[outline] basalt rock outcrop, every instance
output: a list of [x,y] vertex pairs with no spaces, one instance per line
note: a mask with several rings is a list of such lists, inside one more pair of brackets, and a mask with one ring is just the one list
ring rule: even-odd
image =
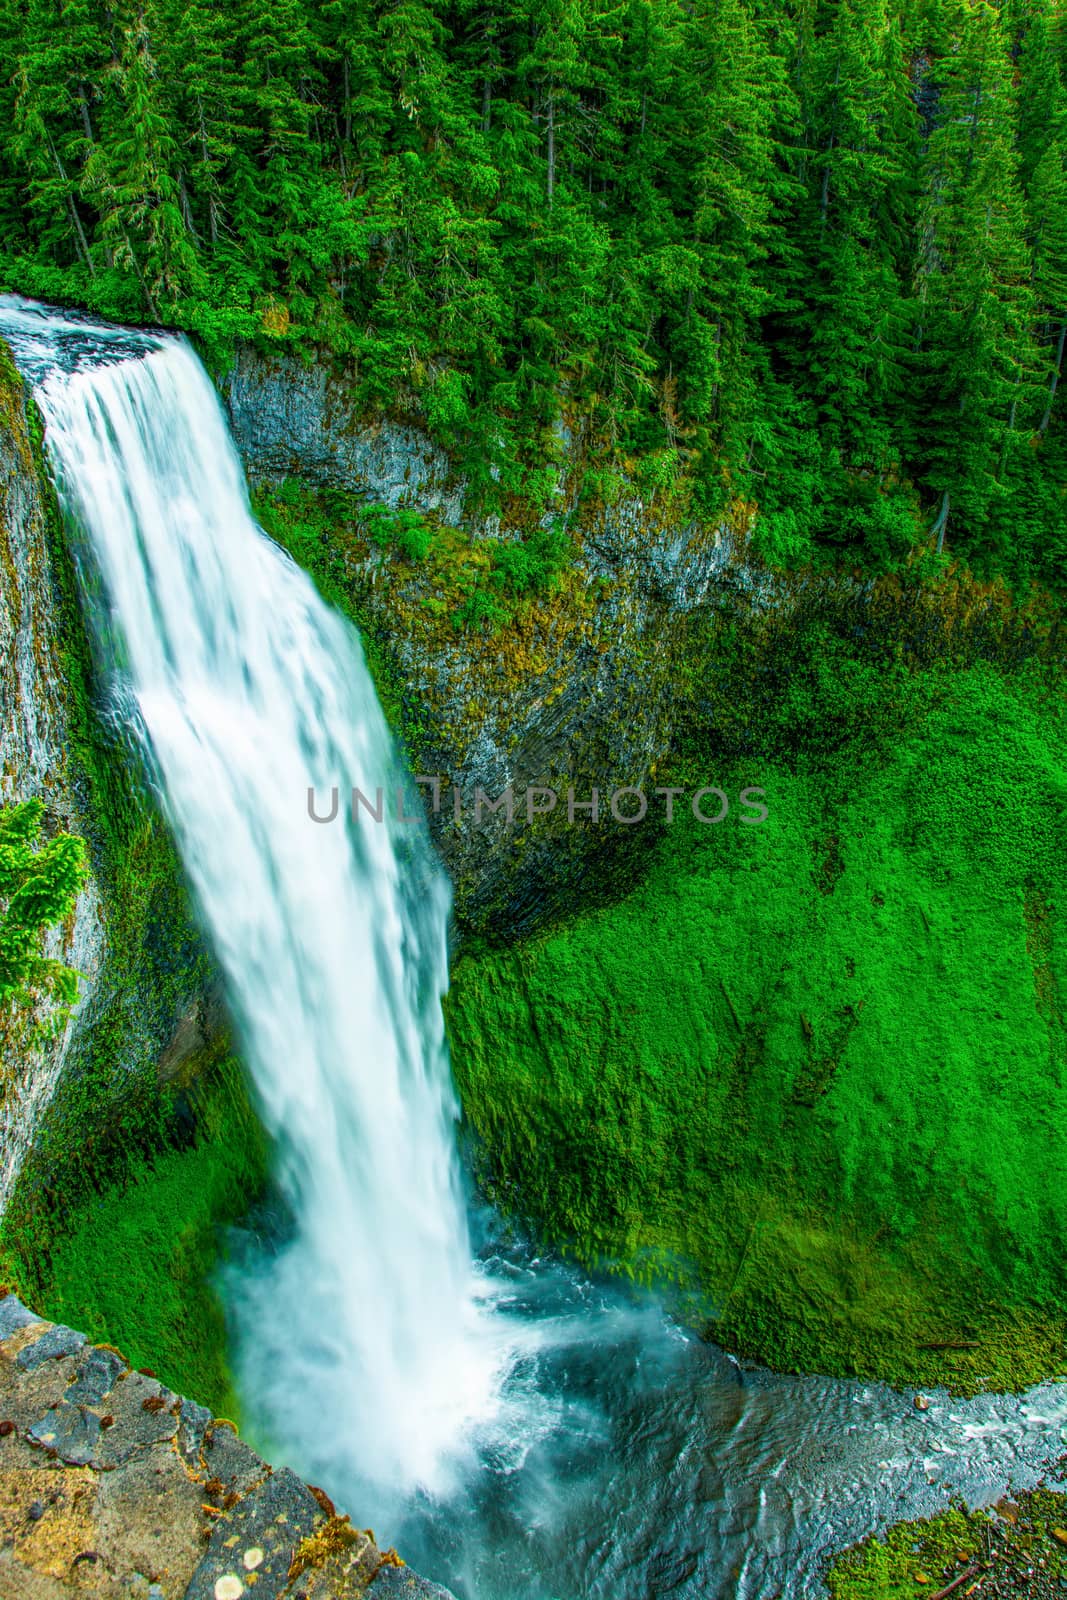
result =
[[[445,798],[431,823],[455,886],[460,924],[486,934],[517,937],[556,908],[596,892],[617,866],[624,875],[635,831],[612,822],[609,805],[613,790],[649,783],[672,744],[678,674],[684,670],[688,620],[707,599],[727,595],[746,580],[734,557],[744,522],[710,531],[636,497],[579,513],[564,465],[554,505],[543,520],[564,519],[575,547],[555,592],[533,600],[499,633],[457,628],[432,573],[371,550],[349,559],[349,580],[359,595],[360,624],[385,656],[418,736],[412,755],[422,773],[443,779]],[[416,428],[387,420],[365,422],[353,411],[343,374],[281,354],[268,358],[244,346],[221,384],[235,439],[252,481],[276,485],[291,476],[321,488],[345,490],[392,509],[407,505],[479,541],[509,540],[521,535],[505,518],[478,516],[443,452]],[[473,815],[475,790],[497,799],[511,786],[520,820],[509,826],[504,813]],[[545,785],[561,796],[553,814],[524,820],[525,790]],[[577,806],[599,796],[599,821]],[[560,442],[564,462],[577,451],[566,432]],[[574,790],[577,823],[567,815],[566,794]],[[463,797],[458,819],[450,792],[454,785]]]
[[[71,555],[42,453],[39,421],[31,398],[0,340],[0,658],[0,804],[40,797],[45,804],[44,832],[73,831],[88,841],[92,872],[70,920],[49,936],[48,951],[81,974],[79,1005],[58,1034],[49,1038],[35,1026],[48,1016],[0,1018],[0,1216],[28,1174],[28,1158],[57,1102],[58,1088],[91,1071],[96,1089],[98,1127],[107,1123],[109,1102],[127,1100],[132,1082],[153,1083],[162,1058],[172,1078],[197,1045],[201,1058],[222,1051],[227,1023],[213,992],[214,970],[186,908],[181,872],[169,840],[144,785],[136,757],[124,744],[107,716],[107,689],[96,678]],[[76,1147],[79,1135],[73,1130],[66,1144]]]
[[[57,597],[57,581],[49,538],[47,492],[36,467],[23,388],[0,345],[0,660],[0,803],[39,797],[45,803],[47,828],[85,832],[84,801],[70,763],[70,707],[61,659],[63,629]],[[73,1047],[79,1024],[72,1018],[53,1039],[27,1038],[28,1028],[13,1018],[0,1028],[4,1059],[0,1093],[0,1212],[8,1198],[39,1120]],[[66,926],[50,935],[46,953],[79,970],[86,1002],[97,984],[105,958],[106,937],[100,884],[94,875],[84,889]]]
[[0,1297],[0,1595],[8,1600],[231,1600],[425,1600],[451,1600],[446,1591],[414,1575],[393,1551],[379,1550],[371,1533],[354,1528],[321,1491],[307,1487],[290,1469],[274,1469],[241,1440],[232,1425],[168,1389],[147,1371],[132,1371],[118,1350],[89,1344],[80,1332],[39,1319],[12,1294]]

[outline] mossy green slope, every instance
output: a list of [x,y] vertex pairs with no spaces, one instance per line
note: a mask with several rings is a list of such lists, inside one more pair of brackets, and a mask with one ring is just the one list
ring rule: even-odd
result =
[[1020,1384],[1067,1366],[1062,1310],[1067,1304],[1062,1242],[1067,1221],[1067,1123],[1064,1114],[1066,956],[1061,930],[1067,803],[1063,705],[1037,679],[980,667],[940,678],[924,712],[877,755],[847,744],[829,762],[756,764],[701,774],[706,782],[763,784],[771,816],[764,825],[676,823],[658,846],[648,879],[626,898],[508,950],[468,954],[458,963],[448,1007],[455,1070],[493,1194],[588,1260],[676,1279],[701,1298],[716,1338],[780,1367],[947,1381],[961,1388]]
[[227,1338],[223,1311],[212,1281],[224,1248],[224,1229],[245,1213],[263,1189],[267,1167],[266,1138],[249,1104],[240,1067],[231,1058],[210,1071],[194,1088],[196,1137],[186,1148],[163,1147],[152,1160],[136,1161],[125,1182],[112,1184],[66,1219],[65,1230],[52,1249],[44,1297],[48,1315],[119,1347],[133,1366],[150,1366],[167,1385],[211,1407],[215,1414],[236,1417],[238,1408],[226,1359]]

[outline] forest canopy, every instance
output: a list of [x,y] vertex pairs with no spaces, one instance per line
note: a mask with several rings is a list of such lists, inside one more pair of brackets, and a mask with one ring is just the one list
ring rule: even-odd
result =
[[0,0],[0,279],[7,288],[190,329],[218,361],[238,336],[327,347],[349,364],[359,404],[418,417],[451,452],[485,505],[515,493],[543,505],[552,491],[567,427],[583,441],[586,492],[608,501],[633,477],[650,493],[684,490],[696,514],[715,518],[731,500],[757,505],[757,544],[769,561],[796,565],[820,554],[871,568],[893,567],[924,541],[1018,582],[1062,583],[1067,545],[1067,385],[1061,380],[1067,325],[1067,11],[1062,0],[836,0],[114,0]]

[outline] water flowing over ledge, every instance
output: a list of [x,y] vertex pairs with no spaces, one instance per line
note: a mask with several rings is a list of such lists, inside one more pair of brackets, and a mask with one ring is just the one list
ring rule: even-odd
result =
[[447,982],[448,887],[420,831],[409,826],[317,828],[306,819],[306,789],[355,782],[372,791],[398,772],[397,757],[355,636],[251,519],[243,477],[211,384],[184,340],[97,326],[3,301],[0,326],[35,388],[62,499],[83,540],[82,567],[100,653],[131,726],[137,728],[226,981],[265,1122],[277,1138],[286,1218],[268,1247],[251,1241],[227,1279],[245,1407],[274,1453],[336,1494],[469,1600],[580,1596],[812,1594],[825,1556],[886,1519],[935,1509],[956,1492],[980,1502],[1033,1478],[1062,1448],[1067,1388],[1048,1384],[1028,1396],[955,1402],[940,1394],[922,1415],[888,1388],[749,1372],[671,1326],[654,1303],[642,1304],[487,1234],[472,1250],[454,1136],[456,1112],[438,1002]]
[[243,1344],[245,1379],[252,1392],[277,1390],[279,1373],[313,1352],[336,1382],[335,1405],[377,1479],[398,1487],[433,1481],[438,1461],[469,1416],[491,1404],[494,1351],[481,1334],[454,1139],[455,1115],[439,1001],[446,986],[447,884],[415,828],[319,830],[307,825],[304,800],[309,781],[327,786],[352,772],[372,781],[397,769],[392,741],[354,634],[320,602],[307,578],[251,521],[244,481],[210,382],[184,340],[146,337],[103,345],[104,360],[90,365],[77,349],[36,386],[62,501],[85,538],[98,645],[154,772],[199,906],[225,975],[265,1120],[281,1146],[283,1190],[296,1227],[292,1240],[244,1282],[240,1313],[256,1333]]

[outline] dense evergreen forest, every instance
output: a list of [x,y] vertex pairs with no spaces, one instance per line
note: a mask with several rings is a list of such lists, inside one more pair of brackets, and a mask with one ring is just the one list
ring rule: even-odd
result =
[[756,543],[769,560],[795,565],[819,555],[884,569],[920,547],[939,548],[1019,582],[1062,582],[1067,529],[1067,8],[1052,0],[527,0],[0,0],[0,275],[6,287],[191,329],[218,361],[238,335],[327,347],[349,362],[362,404],[420,418],[452,452],[486,506],[512,495],[548,504],[568,426],[583,442],[584,494],[608,502],[630,481],[712,518],[729,502],[758,505]]

